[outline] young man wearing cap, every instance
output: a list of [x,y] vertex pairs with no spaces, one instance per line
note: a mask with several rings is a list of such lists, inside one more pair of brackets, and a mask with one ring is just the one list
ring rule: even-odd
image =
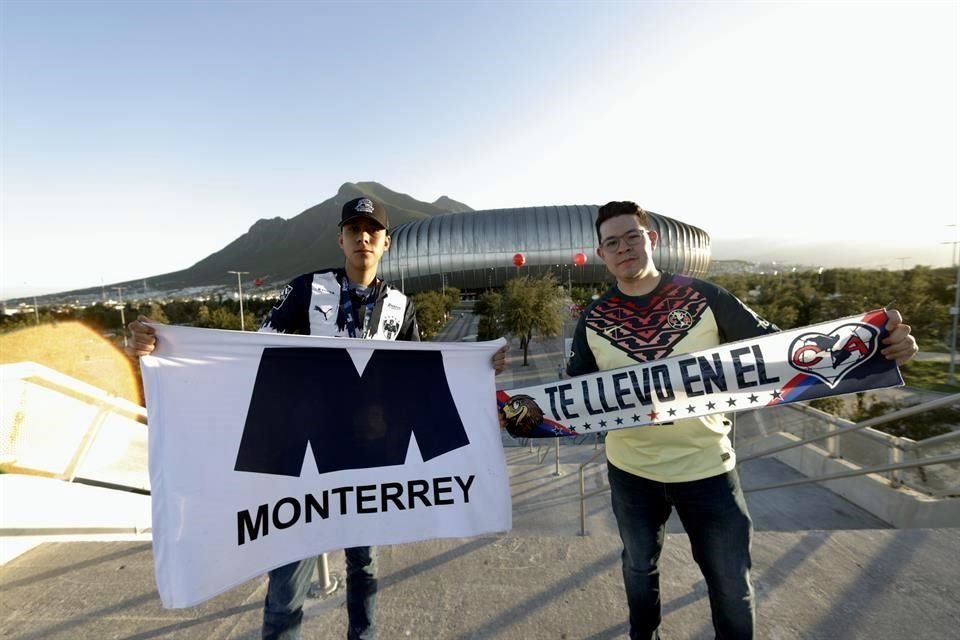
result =
[[[416,341],[420,340],[413,303],[405,295],[376,277],[381,258],[390,245],[388,216],[382,204],[362,196],[343,204],[338,243],[345,256],[345,267],[302,274],[287,285],[261,327],[261,331],[339,337]],[[310,587],[317,560],[312,557],[270,571],[264,610],[262,637],[266,639],[286,640],[299,638],[303,604]],[[345,549],[348,640],[368,640],[375,637],[375,605],[377,589],[377,556],[375,548],[365,546]]]
[[[735,456],[729,436],[730,424],[721,414],[608,432],[606,442],[611,500],[623,545],[622,568],[628,605],[631,640],[658,640],[661,619],[659,581],[659,564],[668,516],[675,507],[688,535],[693,555],[706,580],[716,636],[725,640],[753,638],[755,619],[753,591],[750,579],[752,524],[735,469]],[[596,223],[598,254],[617,283],[585,309],[575,330],[568,375],[578,376],[714,347],[722,343],[751,338],[779,330],[722,288],[702,280],[659,271],[652,257],[659,238],[644,211],[633,202],[611,202],[599,208]],[[888,335],[882,354],[903,364],[917,352],[916,343],[897,311],[888,311]]]
[[[380,260],[390,244],[388,215],[382,204],[366,197],[360,197],[343,204],[338,243],[345,256],[345,267],[317,271],[297,276],[286,286],[261,327],[260,331],[334,337],[419,341],[414,305],[406,296],[377,277]],[[294,640],[299,638],[304,604],[316,565],[316,557],[311,557],[270,571],[264,609],[262,636],[264,640]],[[345,549],[346,567],[346,599],[348,619],[348,640],[369,640],[375,637],[375,604],[377,589],[377,567],[376,548],[363,546]],[[135,356],[147,355],[154,350],[156,343],[155,333],[142,316],[128,326],[132,335],[128,353]],[[492,364],[497,374],[506,367],[506,350],[505,346],[493,356]]]

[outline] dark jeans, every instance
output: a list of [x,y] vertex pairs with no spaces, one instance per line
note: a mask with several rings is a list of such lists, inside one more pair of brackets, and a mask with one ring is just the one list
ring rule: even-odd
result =
[[752,525],[736,471],[692,482],[662,483],[648,480],[623,471],[608,463],[609,480],[612,492],[612,504],[624,548],[622,555],[624,581],[629,608],[631,640],[658,640],[661,617],[659,562],[664,540],[667,519],[675,507],[688,535],[694,559],[699,566],[707,584],[716,638],[723,640],[753,639],[755,616],[753,591],[750,579]]
[[[303,615],[303,605],[310,588],[318,561],[314,557],[270,570],[267,594],[264,606],[262,640],[299,640]],[[346,599],[348,619],[347,640],[373,640],[375,636],[375,608],[377,588],[377,555],[375,547],[356,547],[345,549],[346,567]]]

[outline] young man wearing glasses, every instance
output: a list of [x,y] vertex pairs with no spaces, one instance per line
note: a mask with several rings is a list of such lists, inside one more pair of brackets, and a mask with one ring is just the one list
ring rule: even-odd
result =
[[[750,577],[752,524],[735,469],[735,456],[729,436],[730,424],[721,414],[608,432],[606,446],[612,505],[624,549],[622,553],[623,573],[628,604],[631,640],[658,640],[660,623],[659,562],[668,516],[675,507],[688,535],[694,559],[698,563],[707,585],[717,639],[753,639],[755,623],[754,597]],[[599,245],[597,252],[617,284],[586,308],[576,326],[568,375],[577,376],[711,348],[723,343],[760,336],[780,329],[757,315],[729,292],[708,282],[658,270],[652,255],[659,239],[644,210],[632,202],[610,202],[598,209],[596,228]],[[915,354],[918,346],[897,311],[888,311],[888,335],[882,354],[903,364]]]

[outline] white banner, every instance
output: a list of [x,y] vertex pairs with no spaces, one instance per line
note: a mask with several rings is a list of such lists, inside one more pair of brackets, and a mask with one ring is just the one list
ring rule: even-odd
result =
[[152,356],[141,358],[148,413],[150,475],[152,490],[154,559],[159,593],[165,607],[189,607],[286,563],[344,547],[387,544],[506,531],[512,527],[509,485],[499,431],[491,356],[504,341],[451,345],[236,332],[157,325],[158,347]]
[[719,413],[727,413],[899,385],[904,384],[895,361],[887,360],[880,352],[885,337],[886,311],[879,309],[864,314],[722,345],[712,349],[669,357],[650,363],[584,375],[554,383],[498,392],[498,399],[508,432],[515,437],[562,437],[661,423]]

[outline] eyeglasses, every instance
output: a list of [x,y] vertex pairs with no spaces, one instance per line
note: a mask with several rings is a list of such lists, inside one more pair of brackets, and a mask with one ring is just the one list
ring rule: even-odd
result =
[[620,246],[621,240],[625,242],[627,246],[633,247],[642,244],[647,230],[634,230],[619,236],[611,236],[603,240],[600,245],[603,250],[609,252],[613,252],[618,250]]

